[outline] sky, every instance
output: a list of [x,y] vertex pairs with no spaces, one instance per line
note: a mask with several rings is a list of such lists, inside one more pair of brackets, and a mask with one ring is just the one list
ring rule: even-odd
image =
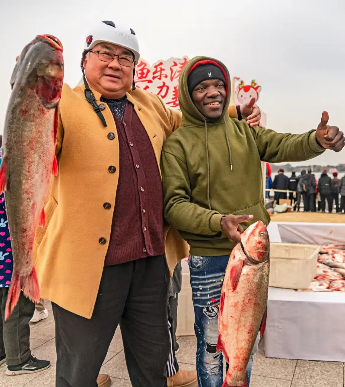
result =
[[[329,124],[338,126],[341,130],[345,131],[345,43],[345,2],[341,0],[284,0],[243,0],[239,1],[225,0],[177,0],[173,1],[153,0],[109,1],[71,0],[49,1],[35,0],[0,0],[0,134],[3,129],[8,100],[11,92],[9,83],[16,57],[27,43],[38,34],[48,33],[57,36],[64,46],[65,82],[73,87],[80,79],[81,73],[79,65],[85,39],[93,24],[101,20],[109,20],[130,26],[135,31],[139,41],[141,56],[150,63],[173,57],[204,55],[215,57],[226,64],[232,76],[240,77],[248,84],[253,78],[262,89],[258,105],[267,115],[267,127],[280,132],[302,133],[317,127],[323,110],[329,111],[330,119]],[[311,164],[334,165],[345,162],[345,150],[338,153],[328,151],[313,160]]]

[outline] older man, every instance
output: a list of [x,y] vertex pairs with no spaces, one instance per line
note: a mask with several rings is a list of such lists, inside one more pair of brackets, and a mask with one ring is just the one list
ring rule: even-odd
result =
[[[59,175],[54,179],[50,197],[46,205],[46,229],[38,230],[35,243],[36,253],[35,263],[40,283],[42,297],[52,301],[56,327],[57,367],[56,387],[95,387],[97,376],[117,327],[120,323],[128,372],[133,386],[161,387],[168,385],[164,369],[168,358],[169,340],[167,321],[167,293],[169,278],[168,265],[172,271],[176,262],[187,254],[186,245],[173,228],[163,227],[163,199],[159,163],[163,141],[181,125],[181,114],[166,108],[158,96],[133,87],[134,68],[139,58],[139,48],[135,33],[131,28],[107,21],[98,24],[87,36],[82,62],[84,84],[72,89],[65,84],[61,98],[56,150],[59,166]],[[254,110],[249,106],[241,112],[245,114]],[[236,117],[236,107],[229,111]]]

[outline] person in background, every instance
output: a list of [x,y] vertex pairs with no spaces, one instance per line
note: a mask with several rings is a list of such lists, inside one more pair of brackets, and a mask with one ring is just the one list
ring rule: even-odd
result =
[[[5,322],[5,308],[13,270],[13,258],[11,250],[11,243],[5,204],[4,193],[0,195],[1,230],[0,237],[0,337],[0,366],[7,363],[6,375],[13,376],[24,374],[32,374],[46,369],[50,367],[50,362],[46,360],[38,360],[31,354],[30,345],[30,331],[29,322],[33,315],[36,305],[21,293],[18,303],[9,317]],[[0,136],[0,148],[2,141],[2,136]],[[0,154],[0,166],[1,164],[1,152]]]
[[43,320],[47,318],[49,314],[47,309],[45,308],[44,304],[44,300],[41,299],[39,303],[35,304],[35,309],[34,314],[31,320],[30,319],[30,323],[36,323]]
[[318,190],[320,194],[321,198],[321,211],[325,213],[326,207],[326,201],[327,199],[328,209],[328,213],[332,213],[333,196],[332,195],[332,182],[331,178],[327,175],[327,171],[328,170],[324,169],[318,182]]
[[341,178],[340,183],[340,194],[341,198],[340,207],[340,213],[342,213],[344,211],[345,214],[345,175]]
[[296,203],[297,199],[297,189],[298,179],[295,171],[292,171],[291,177],[289,179],[289,183],[288,188],[290,192],[289,193],[289,197],[292,207]]
[[333,202],[335,202],[336,212],[337,213],[339,213],[340,209],[339,206],[339,202],[340,184],[340,179],[336,176],[338,176],[338,172],[333,172],[332,187],[332,209],[333,207]]
[[[307,174],[305,169],[301,170],[301,175],[298,181],[298,185],[297,190],[300,194],[300,199],[301,197],[303,198],[303,202],[304,212],[309,212],[310,210],[310,190],[309,186],[310,182],[310,179]],[[298,208],[298,212],[300,209],[300,201],[299,199]]]
[[278,175],[275,177],[273,182],[272,187],[275,190],[286,190],[286,192],[274,192],[274,199],[278,205],[280,199],[286,199],[287,197],[287,192],[289,184],[289,180],[288,178],[284,173],[284,169],[279,169],[278,171]]
[[268,198],[270,197],[270,191],[267,190],[270,190],[272,187],[272,182],[271,171],[271,167],[269,163],[266,163],[266,186],[265,197]]
[[308,173],[307,176],[308,180],[309,196],[309,211],[312,212],[316,212],[316,196],[315,192],[316,186],[315,175],[313,174],[311,169],[308,169]]

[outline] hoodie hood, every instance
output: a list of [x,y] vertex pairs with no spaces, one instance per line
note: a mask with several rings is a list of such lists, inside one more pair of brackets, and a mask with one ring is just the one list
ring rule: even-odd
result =
[[[191,59],[184,68],[181,73],[179,80],[179,103],[182,113],[182,117],[183,126],[200,126],[204,127],[206,122],[209,127],[220,122],[229,120],[228,108],[229,106],[231,94],[229,78],[230,80],[230,75],[225,65],[220,61],[211,57],[199,56]],[[206,61],[218,65],[225,75],[227,95],[222,114],[217,120],[208,120],[198,111],[193,102],[188,90],[188,78],[192,68],[199,62],[204,62]]]

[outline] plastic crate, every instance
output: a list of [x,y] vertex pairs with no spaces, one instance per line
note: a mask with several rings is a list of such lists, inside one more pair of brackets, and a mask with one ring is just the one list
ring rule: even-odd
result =
[[317,263],[318,255],[322,245],[320,245],[289,243],[271,243],[270,250],[270,273],[269,286],[280,288],[297,289],[307,289],[313,279],[316,275]]

